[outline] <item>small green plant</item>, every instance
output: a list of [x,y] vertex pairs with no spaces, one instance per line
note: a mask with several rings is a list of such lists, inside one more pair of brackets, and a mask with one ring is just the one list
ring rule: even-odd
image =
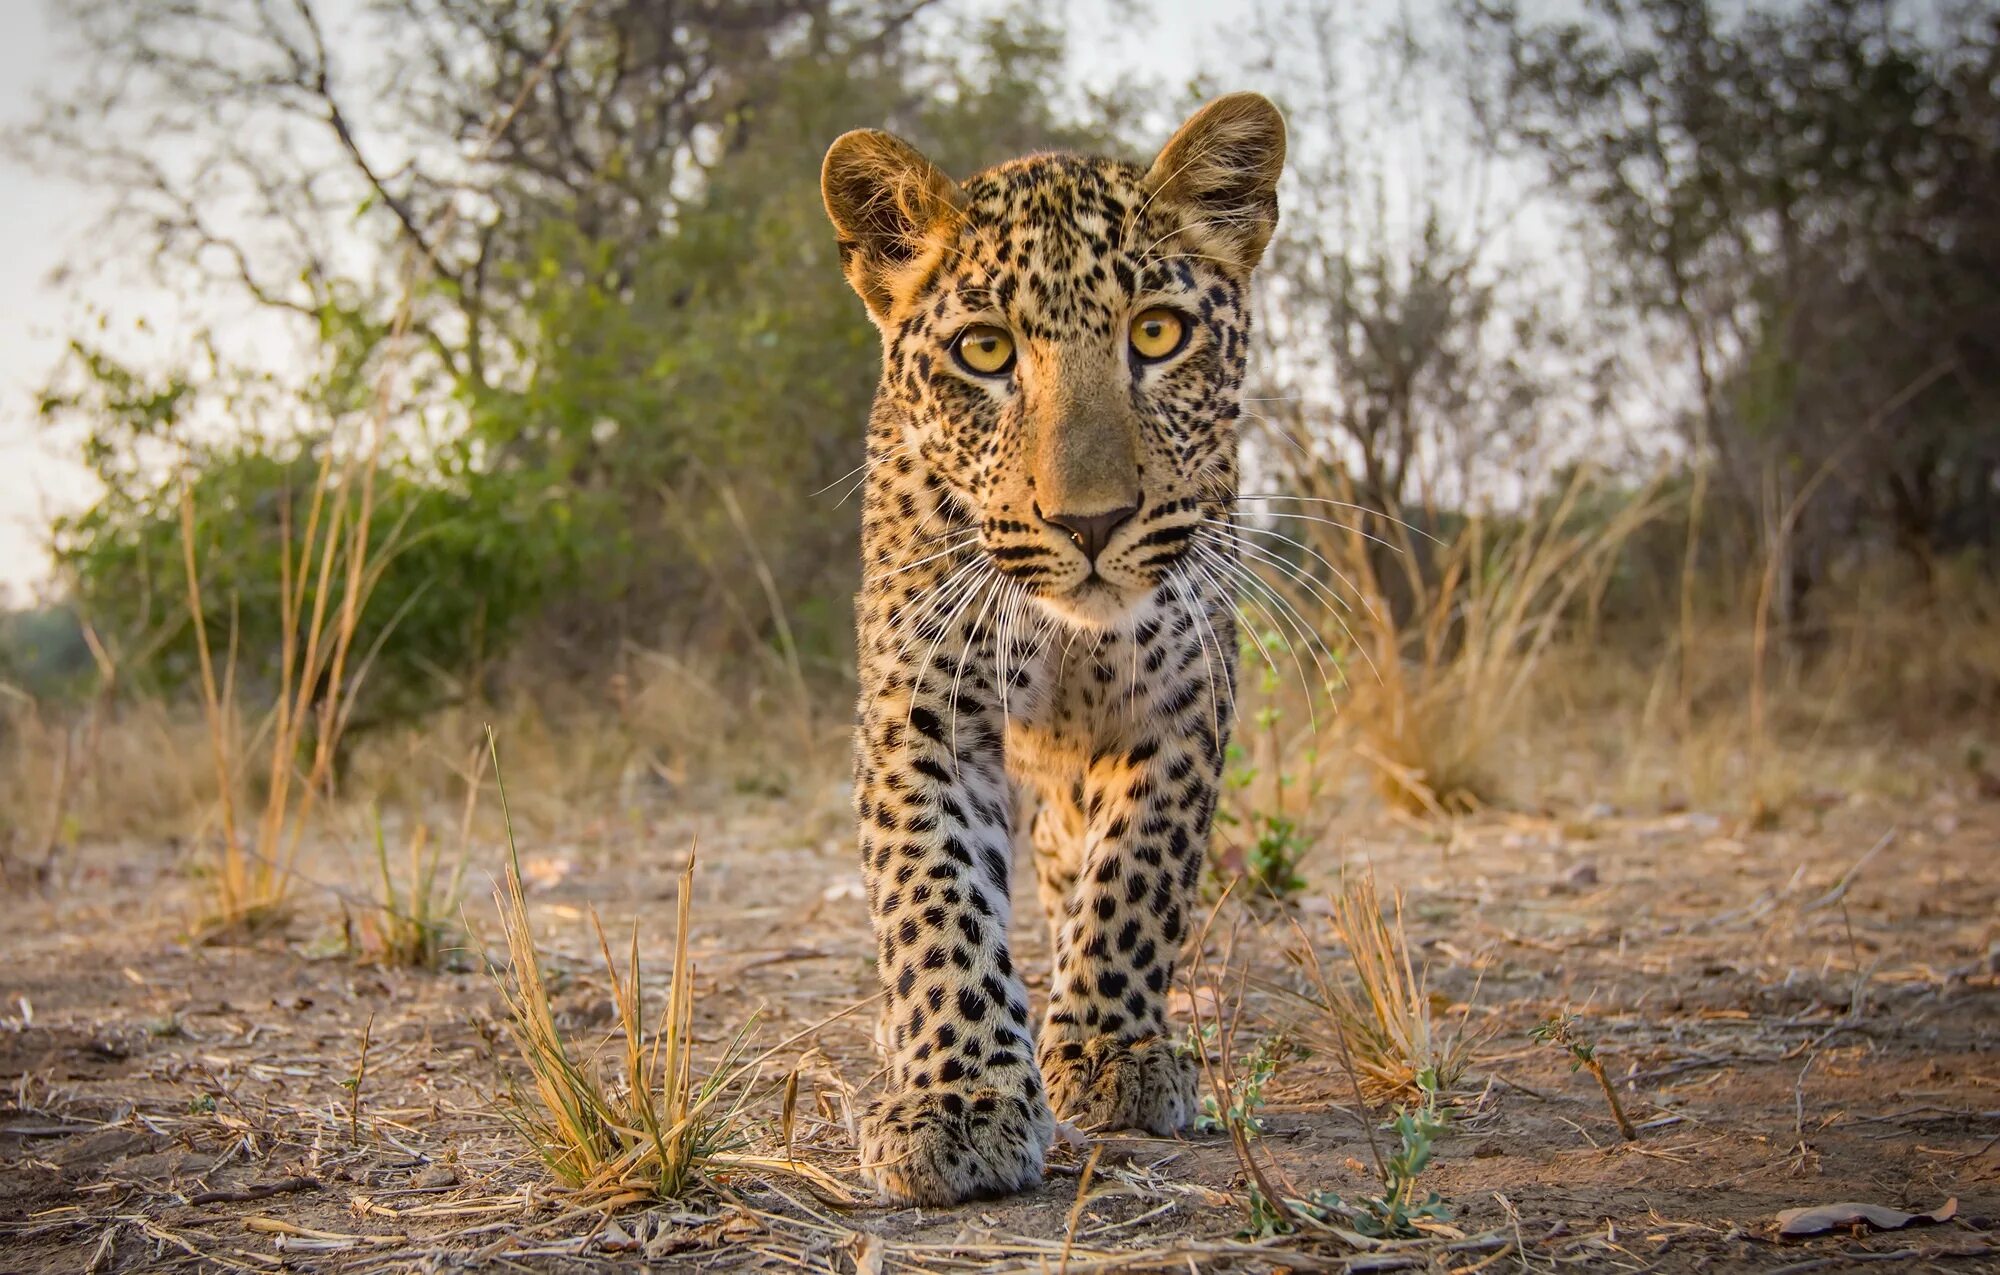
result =
[[1345,1200],[1331,1192],[1317,1193],[1305,1207],[1322,1221],[1343,1220],[1354,1231],[1372,1238],[1402,1238],[1421,1234],[1420,1221],[1449,1222],[1452,1210],[1436,1192],[1420,1190],[1418,1179],[1431,1162],[1435,1143],[1445,1130],[1446,1118],[1438,1107],[1435,1089],[1427,1089],[1422,1103],[1402,1108],[1382,1128],[1397,1135],[1397,1146],[1381,1166],[1383,1192]]
[[[1229,1104],[1226,1110],[1219,1104],[1214,1092],[1203,1096],[1202,1114],[1196,1121],[1197,1131],[1204,1133],[1227,1132],[1233,1125],[1249,1136],[1257,1136],[1266,1130],[1258,1113],[1265,1104],[1264,1088],[1281,1066],[1302,1054],[1280,1035],[1275,1035],[1262,1040],[1245,1061],[1245,1070],[1231,1079],[1228,1088]],[[1209,1033],[1212,1038],[1213,1024],[1209,1024]]]
[[1295,1228],[1294,1216],[1285,1206],[1268,1198],[1256,1184],[1252,1183],[1249,1190],[1245,1227],[1241,1234],[1244,1238],[1258,1239],[1291,1233]]
[[1297,872],[1298,865],[1307,847],[1297,823],[1282,814],[1268,813],[1254,817],[1255,835],[1245,852],[1245,876],[1259,889],[1281,898],[1288,897],[1305,889],[1307,883]]
[[1397,1145],[1379,1166],[1383,1190],[1347,1199],[1325,1190],[1308,1197],[1275,1201],[1254,1184],[1250,1193],[1245,1234],[1254,1238],[1293,1232],[1302,1224],[1341,1228],[1374,1239],[1410,1238],[1421,1234],[1423,1222],[1450,1222],[1452,1208],[1434,1191],[1422,1190],[1418,1181],[1433,1159],[1435,1143],[1445,1131],[1447,1118],[1439,1107],[1437,1090],[1426,1087],[1420,1102],[1402,1108],[1381,1128],[1396,1135]]
[[1314,835],[1286,806],[1290,791],[1304,789],[1296,804],[1300,810],[1309,809],[1318,791],[1316,748],[1296,746],[1283,731],[1284,710],[1279,703],[1281,657],[1297,658],[1291,643],[1277,631],[1256,632],[1246,625],[1242,642],[1243,666],[1255,672],[1255,690],[1263,702],[1249,717],[1245,735],[1262,743],[1265,764],[1261,766],[1243,740],[1232,741],[1226,750],[1225,787],[1234,800],[1217,813],[1217,822],[1243,830],[1244,841],[1217,861],[1218,873],[1238,876],[1253,889],[1254,896],[1287,899],[1307,887],[1298,869],[1311,847]]
[[1598,1054],[1596,1043],[1582,1036],[1578,1031],[1579,1016],[1558,1011],[1532,1029],[1531,1036],[1536,1042],[1556,1046],[1566,1051],[1571,1059],[1571,1071],[1587,1070],[1599,1084],[1620,1133],[1628,1141],[1637,1141],[1638,1134],[1625,1112]]
[[[357,946],[364,959],[385,965],[430,969],[440,966],[446,954],[458,948],[455,918],[464,899],[463,876],[467,856],[462,852],[446,878],[440,882],[441,848],[431,843],[427,827],[419,823],[409,836],[407,874],[399,889],[378,811],[370,813],[380,894],[361,921],[361,936]],[[476,797],[476,779],[471,790]]]

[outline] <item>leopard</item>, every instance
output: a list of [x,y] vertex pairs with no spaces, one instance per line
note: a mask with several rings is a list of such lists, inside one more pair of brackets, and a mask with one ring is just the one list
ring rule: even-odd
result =
[[[1187,119],[1148,165],[1059,151],[1029,154],[956,182],[902,138],[871,128],[842,134],[825,153],[820,186],[844,274],[879,333],[883,365],[866,432],[856,622],[855,820],[883,1003],[884,1088],[859,1123],[860,1164],[884,1203],[938,1206],[1026,1191],[1040,1184],[1057,1127],[1176,1134],[1196,1115],[1197,1060],[1168,1022],[1170,988],[1192,930],[1235,709],[1237,604],[1229,586],[1253,277],[1276,228],[1287,132],[1280,111],[1260,94],[1215,98]],[[1025,979],[1010,950],[1012,865],[1031,859],[1053,959],[1044,1009],[1033,1027]]]

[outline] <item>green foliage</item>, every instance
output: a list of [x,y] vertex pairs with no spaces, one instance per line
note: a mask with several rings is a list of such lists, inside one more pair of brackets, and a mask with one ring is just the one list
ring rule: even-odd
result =
[[[733,592],[763,563],[809,657],[830,660],[846,647],[845,614],[822,600],[851,592],[856,519],[835,510],[840,477],[856,465],[879,366],[875,335],[842,276],[816,181],[825,144],[844,127],[888,124],[961,174],[1027,149],[1059,144],[1102,146],[1106,138],[1062,126],[1041,89],[1061,66],[1062,38],[1046,25],[1019,21],[988,26],[962,68],[934,65],[912,55],[797,56],[769,69],[764,91],[731,117],[729,160],[710,169],[698,196],[681,201],[670,232],[637,243],[594,237],[570,218],[551,218],[531,237],[532,259],[509,266],[534,278],[532,297],[517,323],[529,376],[518,384],[468,383],[462,390],[477,448],[539,482],[577,494],[572,534],[580,567],[564,608],[625,616],[627,628],[657,623],[696,590]],[[769,636],[765,600],[746,596],[715,611],[758,640]],[[909,81],[942,80],[915,113],[907,107]],[[729,500],[757,514],[744,528],[728,512]]]
[[69,606],[55,606],[0,613],[0,684],[15,688],[36,700],[73,698],[89,691],[95,666],[75,613]]
[[[1344,1228],[1370,1238],[1385,1239],[1408,1238],[1422,1234],[1420,1222],[1450,1222],[1453,1209],[1434,1191],[1422,1190],[1418,1181],[1433,1159],[1435,1142],[1444,1134],[1448,1119],[1439,1108],[1436,1088],[1427,1086],[1422,1101],[1413,1106],[1401,1106],[1382,1129],[1395,1135],[1396,1143],[1381,1167],[1382,1191],[1346,1199],[1334,1192],[1318,1191],[1310,1199],[1285,1201],[1290,1212],[1319,1224]],[[1257,1235],[1280,1234],[1290,1229],[1283,1209],[1275,1208],[1253,1189],[1250,1210],[1250,1232]]]
[[1300,1054],[1281,1034],[1263,1039],[1244,1061],[1242,1071],[1235,1075],[1230,1091],[1228,1109],[1220,1107],[1214,1094],[1204,1094],[1202,1101],[1202,1115],[1197,1118],[1196,1129],[1203,1133],[1220,1133],[1233,1126],[1250,1136],[1261,1134],[1266,1128],[1258,1114],[1265,1102],[1264,1089],[1280,1067]]
[[[174,690],[196,670],[178,531],[183,485],[193,497],[205,619],[220,656],[234,645],[246,703],[270,695],[282,646],[277,617],[287,532],[302,525],[317,468],[331,448],[356,446],[388,395],[388,441],[373,492],[380,570],[355,648],[373,654],[354,724],[395,720],[480,691],[494,665],[527,640],[549,677],[599,668],[620,642],[757,645],[783,629],[809,662],[843,662],[857,518],[837,507],[837,478],[858,462],[880,358],[862,307],[843,281],[818,192],[819,161],[830,138],[850,126],[893,126],[960,174],[1038,147],[1107,148],[1108,133],[1066,124],[1045,90],[1063,66],[1062,33],[1041,20],[1003,14],[941,53],[922,48],[881,15],[827,9],[804,27],[783,17],[693,23],[675,47],[655,47],[650,27],[622,10],[581,17],[561,65],[592,110],[550,116],[535,97],[515,116],[517,52],[540,38],[530,6],[467,7],[450,0],[410,28],[409,39],[494,40],[496,82],[434,83],[415,65],[401,123],[427,137],[459,118],[512,118],[509,140],[449,235],[426,172],[367,192],[343,233],[422,247],[436,267],[417,279],[410,340],[390,342],[405,253],[357,258],[347,274],[317,256],[299,264],[308,302],[245,269],[242,285],[274,316],[303,317],[305,359],[289,380],[237,369],[199,338],[181,360],[141,372],[114,350],[80,342],[43,401],[44,418],[75,433],[104,494],[53,529],[57,556],[86,615],[138,681]],[[150,47],[200,19],[200,5],[88,29],[176,111],[178,75],[209,90],[241,78],[229,109],[287,109],[251,62],[184,65]],[[283,201],[289,156],[214,138],[220,164],[246,166]],[[203,235],[159,233],[156,268],[201,271]],[[619,69],[627,58],[659,63],[659,93]],[[659,153],[634,154],[630,140],[658,134]],[[559,172],[522,160],[528,138]],[[52,116],[45,142],[72,126]]]
[[[105,491],[95,505],[53,527],[57,561],[74,586],[78,606],[143,680],[168,691],[190,686],[200,673],[187,593],[181,515],[183,493],[191,504],[205,624],[215,643],[218,664],[233,658],[237,684],[257,703],[275,694],[280,680],[284,581],[303,592],[303,615],[340,605],[347,581],[336,570],[322,595],[319,563],[298,561],[319,468],[327,459],[326,428],[285,438],[253,432],[205,443],[186,417],[260,401],[219,385],[203,392],[170,381],[156,388],[99,352],[78,349],[68,393],[45,400],[45,416],[89,422],[92,461]],[[373,479],[370,568],[378,573],[354,646],[371,660],[357,700],[356,724],[405,717],[457,697],[538,602],[560,544],[541,533],[563,519],[518,485],[474,473],[459,456],[402,451],[387,456]],[[142,440],[180,443],[181,464],[134,464],[146,451]]]

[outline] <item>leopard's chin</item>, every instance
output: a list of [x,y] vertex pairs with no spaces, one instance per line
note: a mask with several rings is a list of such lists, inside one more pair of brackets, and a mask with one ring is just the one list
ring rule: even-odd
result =
[[1134,621],[1148,606],[1155,590],[1148,587],[1135,587],[1113,582],[1099,575],[1092,575],[1080,584],[1059,593],[1044,593],[1037,596],[1042,606],[1059,620],[1088,631],[1102,631],[1123,627]]

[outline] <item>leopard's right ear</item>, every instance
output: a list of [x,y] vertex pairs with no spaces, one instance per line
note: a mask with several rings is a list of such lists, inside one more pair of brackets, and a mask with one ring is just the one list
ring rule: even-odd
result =
[[914,267],[928,243],[962,214],[963,190],[908,143],[886,132],[863,128],[843,134],[831,146],[823,162],[821,187],[826,210],[838,237],[844,274],[877,320],[885,319],[900,298],[900,289],[914,284]]

